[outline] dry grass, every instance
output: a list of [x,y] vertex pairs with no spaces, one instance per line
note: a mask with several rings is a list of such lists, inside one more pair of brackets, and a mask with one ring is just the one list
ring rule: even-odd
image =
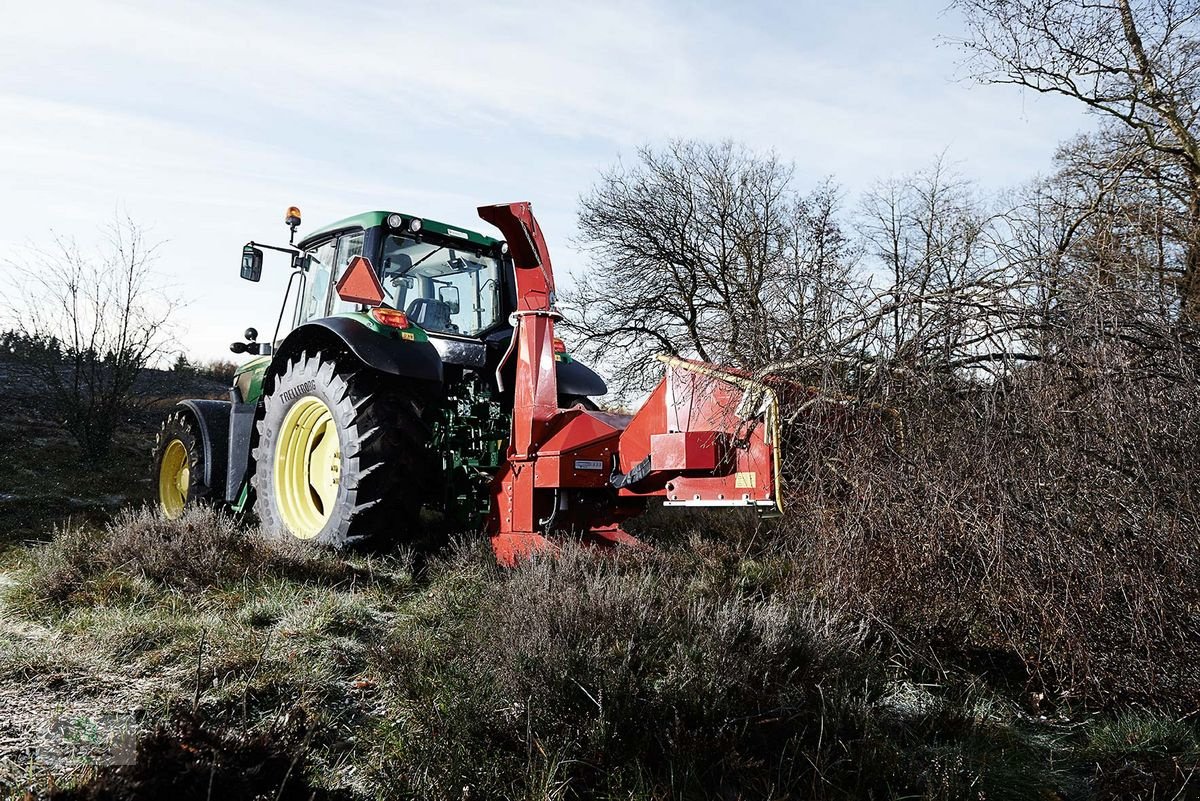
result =
[[76,525],[60,529],[49,544],[31,552],[31,577],[12,603],[28,611],[48,611],[104,602],[120,596],[132,602],[143,596],[145,583],[181,593],[228,586],[247,581],[259,583],[271,578],[332,586],[362,577],[354,566],[323,550],[307,549],[295,540],[269,539],[248,530],[229,514],[203,506],[189,511],[180,520],[170,521],[147,509],[122,511],[102,529]]
[[[1068,726],[1038,720],[961,672],[943,674],[938,685],[918,684],[902,659],[858,621],[785,587],[767,564],[746,562],[724,548],[701,547],[612,559],[574,551],[499,576],[483,557],[460,554],[436,569],[427,591],[387,641],[378,679],[387,712],[373,735],[382,758],[374,763],[377,780],[417,798],[483,797],[533,798],[997,798],[1028,799],[1074,788],[1085,798],[1099,784]],[[1197,761],[1185,747],[1167,747],[1186,769],[1170,773],[1146,767],[1156,793],[1184,786]]]
[[[476,586],[463,611],[452,604],[444,613],[450,626],[435,643],[401,634],[390,641],[388,662],[407,697],[405,742],[419,754],[426,771],[398,776],[417,795],[445,796],[460,780],[476,786],[482,795],[537,795],[522,776],[542,775],[582,796],[616,794],[638,787],[660,794],[672,786],[689,793],[723,785],[764,788],[793,780],[774,776],[795,750],[818,742],[822,718],[869,703],[884,680],[862,633],[792,599],[764,600],[708,591],[667,557],[631,555],[621,561],[599,560],[587,552],[571,552]],[[507,767],[495,783],[488,777],[499,766]],[[491,756],[482,764],[477,756],[481,747]]]
[[[36,654],[0,648],[0,686],[21,694],[51,679],[61,688],[147,683],[138,765],[55,775],[81,797],[149,798],[165,783],[191,783],[207,771],[228,798],[303,792],[347,797],[478,798],[1029,798],[1064,793],[1073,798],[1163,798],[1187,791],[1198,762],[1196,726],[1155,715],[1101,717],[1083,725],[1038,718],[962,668],[932,674],[871,620],[812,596],[794,557],[777,548],[748,555],[732,545],[696,537],[679,547],[609,558],[579,549],[511,571],[498,570],[482,542],[462,543],[415,576],[405,559],[355,557],[348,561],[266,540],[224,515],[198,510],[175,522],[133,512],[99,532],[73,529],[25,558],[11,602],[50,625],[56,637]],[[233,777],[245,773],[262,779],[239,787]]]

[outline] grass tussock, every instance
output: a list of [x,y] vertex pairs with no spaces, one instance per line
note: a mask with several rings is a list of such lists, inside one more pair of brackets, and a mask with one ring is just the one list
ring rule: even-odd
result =
[[168,520],[146,508],[122,511],[105,527],[71,526],[59,530],[51,542],[31,551],[29,578],[13,601],[26,609],[60,610],[86,603],[105,603],[116,598],[130,603],[147,597],[151,591],[146,585],[182,592],[192,592],[272,579],[329,585],[353,581],[361,575],[355,567],[326,551],[306,547],[297,541],[262,537],[227,513],[208,507],[189,508],[179,520]]
[[1089,767],[1095,797],[1110,799],[1137,798],[1200,798],[1200,731],[1191,723],[1137,711],[1131,711],[1093,721],[1085,729],[1080,751],[1080,763]]

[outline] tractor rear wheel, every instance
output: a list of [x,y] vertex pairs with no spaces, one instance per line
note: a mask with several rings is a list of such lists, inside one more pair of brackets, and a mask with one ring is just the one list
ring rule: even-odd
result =
[[211,489],[204,484],[205,463],[200,437],[191,419],[182,412],[174,411],[164,420],[157,437],[153,454],[153,464],[159,507],[167,519],[178,519],[183,513],[185,508],[207,497]]
[[348,358],[338,361],[323,353],[303,354],[292,360],[275,381],[258,426],[258,444],[254,452],[255,466],[256,512],[265,528],[297,538],[340,548],[388,535],[388,539],[410,539],[418,525],[422,482],[429,478],[426,438],[414,400],[373,372]]

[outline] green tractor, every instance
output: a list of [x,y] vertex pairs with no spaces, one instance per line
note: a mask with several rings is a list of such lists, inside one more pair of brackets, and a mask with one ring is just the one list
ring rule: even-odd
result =
[[[381,535],[398,540],[414,537],[424,509],[458,526],[480,526],[489,508],[489,483],[504,462],[513,408],[511,349],[514,329],[510,316],[517,307],[513,267],[506,243],[470,230],[403,213],[376,210],[338,221],[286,247],[248,243],[243,250],[241,278],[260,281],[265,249],[289,254],[291,273],[273,337],[262,343],[252,328],[230,350],[254,356],[237,370],[229,400],[184,400],[164,420],[154,451],[159,503],[167,516],[178,517],[187,505],[199,502],[227,504],[237,511],[253,511],[267,528],[338,548]],[[574,359],[554,341],[559,407],[596,408],[589,399],[608,391],[601,377]],[[294,241],[301,214],[293,206],[286,217]]]

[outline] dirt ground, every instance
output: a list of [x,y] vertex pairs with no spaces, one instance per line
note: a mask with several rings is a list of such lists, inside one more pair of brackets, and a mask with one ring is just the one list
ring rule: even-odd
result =
[[[0,681],[0,786],[16,786],[45,774],[63,775],[90,766],[124,763],[132,758],[144,699],[155,694],[155,677],[120,672],[113,664],[103,668],[73,655],[60,633],[39,624],[18,618],[5,608],[3,597],[16,583],[10,572],[0,572],[0,652],[8,652],[9,674]],[[26,665],[25,674],[11,666]]]
[[[21,786],[40,776],[73,772],[85,767],[120,764],[131,759],[133,743],[141,725],[144,702],[160,689],[155,677],[122,670],[120,665],[103,664],[75,652],[60,632],[10,612],[4,601],[16,584],[16,572],[28,544],[51,539],[56,527],[74,522],[102,523],[123,506],[141,504],[151,497],[150,450],[160,416],[171,401],[158,402],[128,421],[118,434],[111,455],[101,463],[89,463],[55,417],[39,407],[35,390],[18,366],[0,361],[0,455],[0,788]],[[194,386],[172,387],[173,373],[148,370],[142,388],[167,395],[219,396],[224,389],[214,382],[190,377]]]

